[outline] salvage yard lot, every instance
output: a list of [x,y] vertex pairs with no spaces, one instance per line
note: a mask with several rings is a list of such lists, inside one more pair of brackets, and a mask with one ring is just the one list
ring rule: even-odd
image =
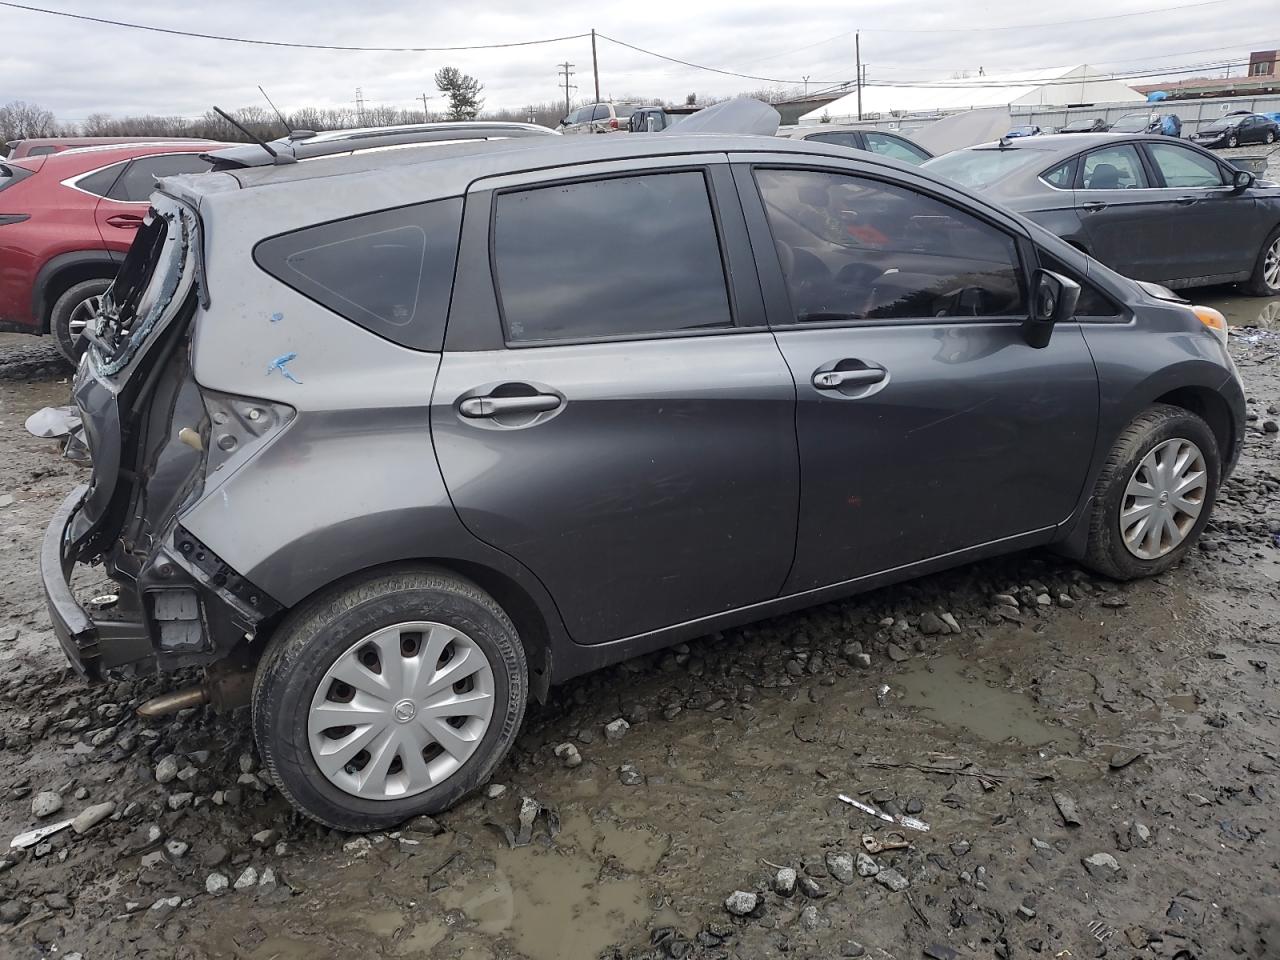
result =
[[[28,339],[0,340],[0,706],[0,835],[7,838],[109,801],[114,812],[81,835],[68,828],[26,851],[0,852],[0,956],[263,958],[385,956],[577,958],[616,957],[1280,957],[1280,893],[1274,816],[1280,785],[1280,465],[1280,330],[1238,325],[1231,339],[1254,416],[1239,466],[1193,559],[1157,580],[1116,586],[1042,552],[989,562],[692,642],[567,684],[531,712],[514,751],[485,792],[434,821],[413,821],[400,832],[352,839],[303,820],[266,784],[243,715],[222,718],[203,708],[147,723],[132,708],[177,683],[147,678],[87,687],[71,676],[49,630],[34,561],[49,513],[84,472],[21,428],[27,414],[66,399],[66,373]],[[928,833],[885,824],[836,799],[842,793],[884,811],[923,819]],[[1237,324],[1280,314],[1280,301],[1221,302]],[[911,846],[860,857],[864,833],[884,842],[899,828]]]

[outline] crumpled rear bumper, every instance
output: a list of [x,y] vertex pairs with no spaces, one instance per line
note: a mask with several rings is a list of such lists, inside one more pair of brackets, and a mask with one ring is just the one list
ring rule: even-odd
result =
[[71,665],[80,675],[93,679],[100,678],[103,667],[112,667],[144,658],[152,652],[146,625],[140,613],[134,614],[127,590],[123,596],[106,599],[91,613],[77,601],[70,585],[71,575],[76,563],[67,545],[67,532],[76,511],[84,500],[88,487],[83,484],[74,489],[57,509],[46,531],[40,554],[40,572],[47,605],[54,632]]

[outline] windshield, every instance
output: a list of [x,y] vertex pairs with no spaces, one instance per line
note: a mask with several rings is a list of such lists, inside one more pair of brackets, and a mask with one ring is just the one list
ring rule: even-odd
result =
[[100,373],[109,377],[123,369],[165,317],[186,272],[195,236],[195,217],[185,206],[158,194],[155,202],[129,249],[114,282],[103,297],[102,310],[94,329],[86,331],[100,363]]
[[998,182],[1014,171],[1043,160],[1045,155],[1042,151],[1027,149],[1004,149],[983,148],[957,151],[926,161],[922,166],[934,173],[967,187],[983,188]]
[[1144,115],[1128,115],[1122,117],[1113,124],[1111,128],[1111,132],[1140,132],[1146,129],[1150,125],[1151,119]]

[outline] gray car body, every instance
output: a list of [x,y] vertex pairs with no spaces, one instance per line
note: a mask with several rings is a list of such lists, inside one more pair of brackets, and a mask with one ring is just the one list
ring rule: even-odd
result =
[[[402,151],[170,179],[161,189],[199,209],[210,296],[196,311],[189,363],[201,390],[251,397],[298,411],[280,433],[221,469],[176,520],[251,584],[286,609],[360,571],[403,561],[427,561],[466,575],[492,594],[512,617],[529,654],[534,689],[688,638],[987,556],[1044,544],[1079,554],[1094,481],[1116,436],[1135,415],[1156,401],[1176,402],[1205,415],[1231,463],[1240,446],[1245,401],[1224,346],[1182,305],[1159,301],[1023,218],[902,163],[819,144],[757,138],[675,135],[658,138],[540,138]],[[755,163],[826,170],[902,183],[969,210],[1017,238],[1028,277],[1043,251],[1121,306],[1115,319],[1061,323],[1043,351],[1026,346],[1018,321],[984,320],[795,325],[750,167]],[[719,226],[735,305],[735,327],[709,334],[508,347],[504,339],[489,261],[490,204],[496,190],[568,179],[686,168],[706,171],[721,214]],[[253,249],[262,238],[371,211],[459,195],[465,197],[452,302],[440,350],[411,350],[373,335],[278,281],[254,263]],[[512,428],[465,419],[458,404],[497,383],[530,383],[564,398],[563,409]],[[833,398],[812,388],[810,369],[851,356],[884,364],[892,379],[866,394]],[[293,379],[265,374],[273,358],[291,354]]]
[[[1048,135],[969,147],[967,151],[1004,149],[1035,152],[1037,159],[982,187],[981,192],[996,202],[1027,217],[1124,276],[1163,284],[1175,289],[1247,280],[1252,274],[1265,238],[1280,224],[1280,186],[1260,180],[1241,192],[1228,187],[1206,188],[1152,186],[1138,189],[1087,190],[1078,179],[1072,188],[1060,189],[1043,180],[1043,175],[1070,160],[1107,145],[1132,144],[1141,152],[1150,182],[1159,183],[1145,148],[1147,144],[1170,145],[1170,138],[1154,135],[1122,135],[1094,133]],[[1238,171],[1235,167],[1185,140],[1178,145],[1210,159],[1228,179]]]

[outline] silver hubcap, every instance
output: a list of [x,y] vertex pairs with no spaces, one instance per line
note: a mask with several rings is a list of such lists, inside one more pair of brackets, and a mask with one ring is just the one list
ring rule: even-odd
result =
[[94,296],[86,299],[76,306],[69,317],[68,330],[73,340],[79,339],[83,334],[88,324],[98,317],[101,312],[102,302],[102,296]]
[[1181,544],[1193,527],[1203,508],[1208,486],[1204,458],[1199,448],[1189,440],[1178,438],[1160,443],[1145,456],[1135,470],[1128,484],[1120,510],[1119,525],[1123,540],[1129,552],[1140,559],[1151,560],[1164,556]]
[[1264,254],[1263,269],[1263,278],[1268,287],[1275,289],[1280,288],[1280,236],[1270,246]]
[[435,622],[408,622],[381,629],[349,646],[326,672],[314,694],[308,718],[308,736],[312,756],[327,780],[347,793],[370,800],[392,800],[420,793],[451,777],[475,752],[491,722],[495,699],[493,670],[481,647],[460,631]]

